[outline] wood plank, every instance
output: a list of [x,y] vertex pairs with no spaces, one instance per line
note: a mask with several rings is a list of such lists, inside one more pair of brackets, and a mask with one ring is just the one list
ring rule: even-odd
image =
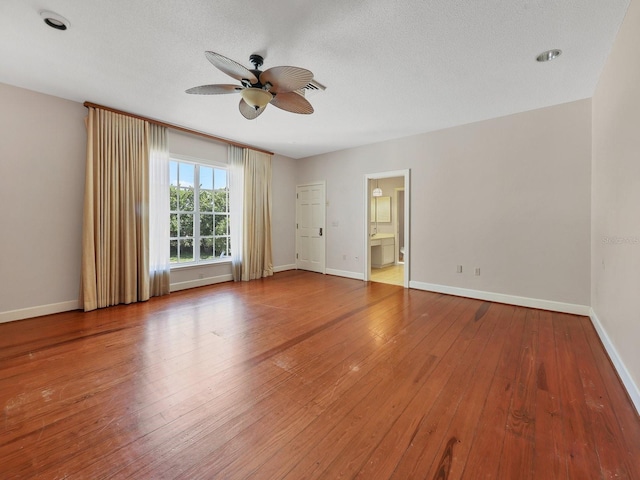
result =
[[591,358],[591,350],[582,325],[583,321],[579,317],[567,315],[567,329],[571,338],[572,347],[576,353],[579,375],[585,395],[581,407],[586,410],[591,424],[595,446],[603,478],[623,478],[628,479],[640,477],[638,449],[635,456],[628,454],[623,447],[624,443],[619,435],[613,433],[620,430],[617,418],[611,407],[611,400],[597,367],[592,360],[584,361]]
[[552,314],[558,362],[563,372],[563,380],[560,384],[560,401],[565,442],[569,455],[567,459],[568,478],[594,479],[602,477],[594,442],[593,425],[585,408],[584,401],[585,397],[579,372],[579,362],[584,361],[576,359],[576,352],[573,347],[568,322],[575,321],[575,319],[556,313]]
[[536,361],[537,390],[536,397],[534,460],[533,458],[534,478],[551,478],[560,480],[568,478],[567,463],[569,452],[567,448],[561,419],[563,414],[559,400],[561,379],[559,374],[562,370],[557,360],[552,318],[551,312],[545,311],[538,311],[538,357]]
[[[416,413],[424,410],[425,406],[433,402],[435,389],[422,387],[379,444],[369,457],[357,476],[364,479],[379,476],[383,478],[389,478],[394,472],[398,463],[406,450],[411,448],[414,440],[420,429],[421,423],[425,421],[426,414],[422,415]],[[486,314],[488,304],[483,304],[474,317],[474,321],[478,321],[480,317],[478,313]],[[502,306],[495,304],[496,315],[503,315],[508,312]],[[436,384],[435,377],[427,377],[424,382],[424,386]],[[496,322],[500,326],[501,320]]]
[[476,434],[470,449],[462,474],[464,478],[492,479],[497,478],[497,473],[502,455],[508,412],[511,403],[520,352],[524,331],[526,310],[519,307],[509,307],[511,322],[505,336],[509,341],[505,341],[494,374],[485,403],[484,409],[479,417],[476,429],[480,433]]
[[[336,424],[345,420],[367,396],[355,393],[350,388],[339,395],[333,389],[313,400],[321,409],[317,418],[303,430],[284,445],[268,460],[257,467],[253,472],[252,478],[280,478],[291,471],[299,462],[301,458],[306,458],[313,455],[319,450],[318,443],[333,431]],[[375,366],[390,364],[399,351],[418,344],[427,335],[435,341],[449,326],[448,318],[459,308],[461,300],[443,297],[432,302],[431,305],[438,305],[442,307],[427,318],[421,315],[417,316],[398,333],[398,337],[391,338],[384,344],[384,348],[379,348],[369,357],[354,364],[358,374],[376,373],[380,380],[390,381],[392,376],[388,368],[380,369]],[[346,380],[352,378],[350,373]]]
[[618,421],[619,429],[614,428],[613,432],[620,435],[623,440],[621,448],[628,458],[628,463],[632,466],[635,473],[635,477],[640,478],[640,431],[635,427],[639,417],[612,364],[594,328],[590,322],[584,321],[582,325],[594,359],[594,364],[601,376],[604,387],[609,395],[610,403],[606,404],[612,409]]
[[[431,467],[438,468],[444,457],[440,456],[438,451],[443,442],[449,451],[458,441],[445,436],[467,389],[475,374],[479,359],[492,335],[498,319],[498,315],[486,314],[486,303],[478,302],[470,313],[468,325],[444,356],[443,363],[435,374],[428,379],[428,386],[434,393],[420,402],[427,406],[406,450],[396,465],[391,478],[419,478],[425,476]],[[447,457],[447,472],[441,472],[446,476],[451,465],[451,457]]]
[[[315,478],[332,476],[332,468],[339,469],[346,465],[350,467],[355,465],[356,459],[362,456],[381,428],[380,423],[384,424],[392,421],[394,413],[402,410],[400,404],[412,398],[416,380],[428,374],[436,359],[454,343],[459,333],[469,322],[469,313],[473,306],[465,305],[460,309],[456,309],[448,316],[451,323],[443,322],[428,334],[432,347],[426,350],[418,348],[423,337],[414,337],[415,343],[410,343],[409,347],[394,352],[392,367],[384,370],[386,382],[380,384],[379,388],[366,397],[343,418],[338,421],[319,442],[314,443],[313,448],[282,478]],[[365,412],[373,412],[369,416]],[[349,456],[343,455],[349,451]]]
[[537,387],[536,360],[538,353],[538,340],[536,320],[533,316],[538,313],[533,310],[527,310],[525,318],[524,333],[520,350],[521,354],[518,365],[513,392],[507,418],[506,430],[498,472],[498,478],[518,478],[522,479],[533,478],[533,464],[534,432]]

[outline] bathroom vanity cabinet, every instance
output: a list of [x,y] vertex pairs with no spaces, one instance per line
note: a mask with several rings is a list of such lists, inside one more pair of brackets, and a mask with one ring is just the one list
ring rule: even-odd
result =
[[371,247],[371,267],[375,268],[379,268],[394,264],[395,262],[395,239],[393,234],[376,234],[371,237],[370,245]]

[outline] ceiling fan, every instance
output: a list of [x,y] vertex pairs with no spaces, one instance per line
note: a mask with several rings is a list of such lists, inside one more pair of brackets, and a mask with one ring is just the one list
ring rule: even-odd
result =
[[[206,95],[240,93],[242,97],[239,104],[240,113],[247,119],[256,119],[265,109],[268,103],[289,112],[301,114],[312,114],[314,109],[304,96],[304,90],[313,80],[313,73],[306,69],[290,66],[280,66],[270,68],[264,71],[259,70],[263,63],[263,57],[256,54],[250,55],[250,62],[255,66],[252,70],[218,53],[206,51],[204,56],[218,69],[235,79],[240,81],[241,85],[229,84],[217,84],[197,86],[185,91],[189,94],[202,94]],[[313,84],[311,88],[318,89]],[[317,83],[319,87],[325,88]]]

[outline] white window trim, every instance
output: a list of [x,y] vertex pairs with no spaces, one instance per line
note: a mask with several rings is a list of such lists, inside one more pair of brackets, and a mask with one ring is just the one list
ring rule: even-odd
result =
[[[228,177],[229,167],[228,163],[184,155],[170,153],[169,158],[169,162],[173,161],[222,169],[227,171],[227,188],[229,188]],[[231,264],[231,257],[217,258],[215,257],[211,259],[188,262],[169,263],[170,270],[176,270],[223,264]],[[194,217],[193,225],[194,251],[194,259],[196,256],[196,244],[195,239],[200,239],[200,222],[196,222]],[[194,193],[194,216],[200,212],[199,208],[200,198]],[[199,184],[199,167],[194,171],[194,184]],[[215,233],[214,236],[214,254],[215,252]],[[230,231],[228,240],[230,243]],[[226,213],[230,216],[230,211]],[[197,255],[199,258],[199,250]]]

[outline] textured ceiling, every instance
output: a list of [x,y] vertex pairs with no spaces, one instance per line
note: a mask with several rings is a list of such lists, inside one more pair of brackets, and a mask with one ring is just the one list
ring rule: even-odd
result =
[[[301,0],[244,1],[168,0],[1,0],[0,5],[0,82],[6,83],[81,102],[85,100],[188,127],[297,158],[405,136],[591,97],[630,0],[508,0],[496,1],[406,0],[328,0],[312,2]],[[295,115],[271,106],[256,120],[245,120],[238,111],[239,95],[196,96],[183,93],[190,87],[211,83],[235,83],[232,79],[214,68],[203,55],[206,50],[216,51],[249,67],[249,55],[256,52],[266,57],[263,69],[280,65],[292,65],[310,69],[327,90],[306,95],[316,110],[313,115]],[[63,33],[45,26],[38,13],[40,9],[49,9],[69,19],[71,28]],[[538,63],[534,58],[542,51],[554,48],[562,49],[564,54],[552,62]]]

